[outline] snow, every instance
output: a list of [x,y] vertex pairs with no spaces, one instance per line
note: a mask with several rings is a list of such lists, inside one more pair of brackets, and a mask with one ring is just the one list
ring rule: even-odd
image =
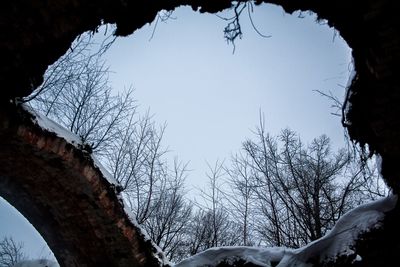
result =
[[62,126],[58,124],[52,120],[41,114],[37,112],[32,108],[26,104],[22,104],[22,108],[26,111],[33,115],[35,117],[34,122],[40,126],[41,128],[46,130],[57,134],[57,136],[64,138],[66,141],[76,146],[81,143],[80,142],[80,138]]
[[[344,100],[347,101],[343,104],[345,104],[345,108],[344,113],[345,115],[348,114],[348,113],[351,108],[351,103],[347,100],[349,100],[352,94],[352,92],[350,89],[352,83],[356,76],[356,72],[354,68],[353,69],[350,74],[348,80],[347,84],[345,88],[346,88],[346,94],[345,94],[347,99]],[[345,121],[346,125],[351,125],[351,122],[347,120]]]
[[14,265],[13,267],[59,267],[58,263],[56,262],[44,259],[40,259],[38,260],[29,260],[20,262]]
[[91,155],[93,161],[95,166],[99,169],[102,174],[104,178],[106,178],[109,183],[115,185],[119,185],[119,184],[111,174],[101,163],[95,156]]
[[[75,146],[76,148],[80,149],[82,144],[80,138],[75,134],[70,131],[52,120],[41,114],[37,112],[29,106],[23,103],[22,108],[34,116],[34,122],[43,129],[56,134],[59,137],[63,138],[69,143]],[[94,164],[100,171],[109,183],[114,185],[118,185],[118,182],[114,178],[94,155],[91,155],[92,161],[93,159]]]
[[152,239],[151,239],[146,230],[139,225],[134,214],[133,213],[128,207],[125,202],[123,198],[121,198],[123,202],[123,206],[125,213],[134,225],[140,232],[145,241],[151,242],[152,246],[156,249],[156,253],[154,255],[158,260],[161,264],[161,266],[171,266],[173,265],[166,257],[164,253],[159,246],[156,245]]
[[236,246],[238,247],[224,247],[212,248],[205,251],[180,262],[174,267],[186,267],[209,266],[214,266],[221,262],[225,260],[226,261],[232,263],[236,260],[241,259],[263,267],[268,267],[272,266],[273,262],[279,262],[286,255],[293,255],[294,250],[292,249],[276,247],[268,248],[246,247]]
[[360,261],[362,261],[362,257],[360,255],[356,255],[356,257],[353,262]]
[[[179,263],[174,267],[188,267],[215,266],[219,263],[225,260],[231,262],[240,259],[260,266],[267,267],[275,266],[278,267],[287,267],[291,266],[304,267],[309,267],[313,265],[307,263],[310,259],[329,260],[333,260],[340,255],[350,255],[355,253],[352,249],[356,239],[361,233],[380,226],[380,222],[384,217],[384,213],[393,209],[397,202],[397,195],[392,195],[385,198],[366,204],[360,206],[350,211],[340,218],[332,230],[323,237],[299,249],[277,248],[224,247],[218,248],[213,248],[193,256]],[[356,255],[355,261],[361,260],[360,256]],[[273,261],[276,264],[272,265]],[[280,264],[276,265],[277,261]]]
[[397,200],[396,194],[373,202],[362,205],[350,211],[341,217],[332,230],[328,234],[300,249],[300,251],[297,255],[297,258],[305,261],[310,258],[317,257],[322,260],[325,259],[333,259],[339,255],[350,255],[355,253],[351,248],[358,236],[362,233],[374,228],[378,228],[380,226],[380,222],[384,217],[384,213],[389,211],[395,207]]

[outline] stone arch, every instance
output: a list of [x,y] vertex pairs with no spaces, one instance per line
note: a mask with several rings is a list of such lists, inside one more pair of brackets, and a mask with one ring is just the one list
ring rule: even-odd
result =
[[61,137],[40,127],[35,121],[31,114],[22,109],[13,107],[6,111],[0,112],[1,127],[0,132],[0,195],[25,216],[34,226],[46,241],[59,262],[61,266],[160,266],[160,261],[158,252],[125,211],[115,186],[109,182],[93,161],[89,153],[79,149]]
[[[153,19],[160,9],[170,10],[181,5],[190,5],[193,9],[213,13],[231,7],[231,1],[193,0],[154,1],[150,4],[119,0],[87,1],[64,0],[56,2],[31,1],[9,1],[3,4],[0,12],[2,37],[0,43],[0,53],[2,60],[0,67],[1,100],[0,107],[0,194],[26,216],[46,239],[62,266],[155,266],[160,264],[155,256],[157,252],[130,221],[118,200],[118,196],[85,153],[55,135],[40,128],[31,121],[28,115],[14,105],[14,100],[29,93],[41,83],[45,69],[66,51],[77,35],[89,30],[94,31],[102,23],[117,23],[116,35],[128,35]],[[338,30],[352,49],[357,75],[351,86],[348,101],[350,107],[346,116],[346,125],[351,138],[362,145],[368,144],[371,151],[379,153],[382,158],[382,174],[395,193],[399,191],[400,171],[396,164],[400,158],[400,104],[400,92],[397,79],[399,73],[400,47],[399,27],[393,1],[388,0],[366,1],[361,4],[345,1],[272,0],[268,2],[280,5],[289,13],[298,10],[311,10]],[[72,210],[79,204],[84,216]],[[257,4],[265,1],[255,0]]]

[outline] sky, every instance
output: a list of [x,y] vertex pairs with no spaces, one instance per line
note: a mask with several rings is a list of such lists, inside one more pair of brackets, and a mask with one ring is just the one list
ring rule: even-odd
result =
[[33,227],[26,218],[22,216],[18,211],[2,198],[0,196],[0,240],[4,237],[11,237],[18,243],[22,243],[24,247],[26,255],[31,258],[44,258],[53,259],[54,257],[51,251],[44,240],[40,235]]
[[[258,124],[260,111],[264,114],[267,131],[276,135],[286,126],[298,132],[305,142],[310,142],[315,137],[327,133],[336,148],[344,145],[344,131],[340,124],[340,118],[331,115],[330,101],[320,96],[315,90],[328,91],[341,98],[344,94],[351,66],[351,51],[343,40],[330,28],[322,22],[316,24],[314,16],[286,15],[281,8],[269,4],[255,8],[251,16],[258,31],[271,38],[262,38],[251,25],[247,11],[241,17],[243,38],[236,41],[234,54],[233,47],[224,40],[223,29],[228,23],[215,15],[196,13],[185,7],[177,9],[168,21],[144,26],[129,37],[118,38],[105,55],[112,73],[110,77],[114,88],[119,91],[132,85],[140,111],[144,112],[149,108],[158,124],[167,123],[163,144],[170,149],[170,158],[177,156],[184,162],[189,162],[190,173],[187,182],[187,187],[204,187],[207,162],[212,164],[217,160],[228,160],[231,154],[240,150],[241,142],[252,136],[252,132]],[[15,236],[16,240],[24,243],[32,258],[49,253],[43,247],[44,243],[28,222],[0,198],[0,238],[5,235]],[[224,12],[221,16],[230,17],[231,13]]]
[[[178,156],[183,162],[189,162],[189,167],[192,171],[189,175],[188,186],[195,185],[199,186],[204,183],[207,161],[212,165],[217,160],[221,161],[229,159],[231,154],[239,151],[242,142],[251,135],[259,121],[259,110],[264,114],[267,131],[276,135],[287,126],[298,132],[306,142],[324,133],[331,137],[333,145],[342,147],[344,134],[339,118],[331,115],[330,102],[318,94],[314,90],[329,91],[342,98],[348,78],[351,58],[351,51],[343,40],[335,36],[333,29],[316,23],[314,16],[302,18],[285,14],[281,8],[270,5],[264,5],[255,9],[252,18],[257,30],[271,38],[262,38],[252,27],[246,12],[242,17],[243,38],[236,41],[236,50],[224,40],[223,29],[228,23],[215,15],[194,13],[190,8],[180,8],[174,12],[171,19],[163,23],[158,23],[152,40],[153,25],[147,25],[128,38],[120,38],[105,55],[112,71],[111,79],[115,88],[122,89],[131,86],[135,89],[134,96],[144,112],[148,107],[155,116],[155,120],[161,124],[167,121],[167,127],[163,143],[169,147],[171,157]],[[231,17],[231,13],[223,13],[227,17]]]

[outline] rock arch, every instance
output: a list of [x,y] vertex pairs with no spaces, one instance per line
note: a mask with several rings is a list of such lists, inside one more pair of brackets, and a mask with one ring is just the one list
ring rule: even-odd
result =
[[139,228],[131,219],[124,209],[123,204],[114,185],[104,175],[88,153],[76,147],[60,136],[43,128],[30,113],[20,107],[10,106],[8,110],[3,109],[0,113],[0,194],[29,220],[43,237],[51,248],[61,266],[160,266],[162,262],[162,256]]

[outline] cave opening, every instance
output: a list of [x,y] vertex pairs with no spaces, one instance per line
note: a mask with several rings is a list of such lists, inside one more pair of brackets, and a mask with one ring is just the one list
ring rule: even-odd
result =
[[[155,35],[154,34],[153,39],[156,39],[158,36],[160,28],[160,26],[156,28]],[[239,51],[240,47],[240,41],[236,43],[237,47],[236,46],[235,54],[238,54],[240,50]],[[296,68],[295,71],[297,71],[302,68]],[[189,69],[181,68],[184,70],[188,70]],[[232,71],[232,72],[234,76],[234,71]],[[243,38],[246,39],[246,36]],[[347,70],[348,69],[347,67],[349,66],[346,66]],[[165,69],[168,68],[167,66]],[[328,79],[331,77],[326,78]],[[172,61],[171,59],[170,62]],[[202,77],[204,77],[203,75]],[[298,108],[297,110],[299,110]],[[267,30],[268,32],[268,29]],[[89,145],[90,147],[90,144]]]

